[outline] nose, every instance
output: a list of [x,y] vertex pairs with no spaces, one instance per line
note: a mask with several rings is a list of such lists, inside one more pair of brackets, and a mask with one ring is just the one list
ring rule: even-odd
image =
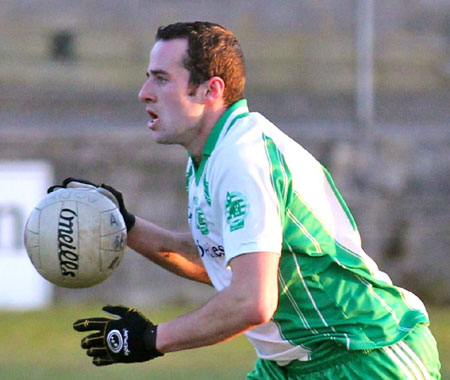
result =
[[148,79],[143,85],[140,91],[139,90],[138,98],[140,102],[145,103],[153,103],[156,101],[156,97],[154,93],[151,91],[150,84],[150,80]]

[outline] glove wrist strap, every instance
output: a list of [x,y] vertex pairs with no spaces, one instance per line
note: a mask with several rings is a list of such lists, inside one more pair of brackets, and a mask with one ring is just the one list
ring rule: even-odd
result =
[[150,325],[148,326],[147,326],[144,332],[144,341],[145,347],[148,353],[150,353],[153,357],[157,357],[165,355],[156,349],[156,343],[157,331],[158,325]]
[[125,223],[127,228],[127,232],[129,232],[133,227],[136,221],[136,219],[135,215],[131,214],[132,213],[127,213],[127,214],[124,218]]

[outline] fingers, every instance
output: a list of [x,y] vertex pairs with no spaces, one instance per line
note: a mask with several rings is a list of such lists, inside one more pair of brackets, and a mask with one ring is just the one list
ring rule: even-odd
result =
[[[96,318],[88,318],[80,319],[73,323],[73,328],[77,331],[81,332],[90,331],[97,331],[85,337],[81,341],[81,347],[86,350],[86,355],[93,358],[93,364],[97,366],[104,366],[116,363],[116,361],[112,359],[107,347],[106,346],[106,341],[105,336],[108,323],[114,320],[107,318],[98,317]],[[123,306],[114,306],[108,305],[103,308],[103,310],[119,317],[125,316],[129,309]]]
[[94,358],[93,363],[98,366],[102,366],[107,365],[115,363],[111,358],[108,352],[105,344],[104,333],[99,331],[98,333],[92,334],[86,337],[81,340],[81,347],[87,350],[86,352],[87,356]]
[[118,199],[122,197],[122,193],[111,186],[103,183],[99,186],[100,189],[104,189],[110,192],[111,193]]
[[62,185],[56,185],[52,186],[47,189],[47,193],[50,193],[56,190],[63,188],[81,188],[96,189],[97,185],[89,181],[81,179],[76,179],[72,177],[67,177],[69,178],[64,179]]
[[63,187],[83,187],[92,188],[92,187],[96,188],[99,187],[95,184],[87,180],[82,179],[78,179],[71,177],[65,178],[62,184]]
[[96,190],[97,188],[93,185],[87,184],[82,182],[70,181],[66,186],[66,188],[83,188],[87,189]]
[[118,199],[115,195],[115,193],[110,190],[105,186],[107,185],[101,185],[101,187],[99,187],[98,186],[97,191],[111,200],[116,206],[120,208],[119,200]]
[[110,365],[115,363],[115,361],[110,358],[106,355],[106,356],[99,357],[95,357],[93,360],[93,364],[97,366],[101,366]]
[[111,305],[107,305],[103,307],[103,309],[104,311],[114,316],[119,317],[125,317],[128,312],[129,310],[130,312],[130,308],[120,305],[113,306]]
[[63,186],[58,185],[54,185],[52,186],[47,189],[47,193],[50,194],[52,192],[56,191],[56,190],[64,188]]
[[98,366],[113,364],[114,362],[109,355],[106,346],[105,347],[104,334],[101,332],[94,334],[92,334],[82,339],[81,343],[81,347],[87,350],[86,352],[87,356],[94,358],[93,363]]
[[88,349],[86,353],[87,353],[87,356],[92,357],[103,357],[101,356],[107,357],[108,353],[107,354],[107,349],[104,347],[93,347],[89,349]]
[[76,331],[80,331],[80,332],[96,330],[104,331],[106,324],[112,319],[104,318],[90,318],[86,319],[81,319],[74,322],[73,327]]
[[104,336],[104,332],[97,332],[99,333],[92,334],[83,338],[81,341],[81,347],[85,349],[96,348],[105,348]]

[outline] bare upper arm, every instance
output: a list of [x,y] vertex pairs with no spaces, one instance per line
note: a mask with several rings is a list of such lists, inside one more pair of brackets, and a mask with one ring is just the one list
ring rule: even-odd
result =
[[230,287],[247,306],[246,309],[250,313],[252,318],[260,319],[260,323],[268,322],[273,315],[278,305],[278,272],[280,257],[280,253],[268,252],[254,252],[241,255],[234,258],[230,261],[232,276]]

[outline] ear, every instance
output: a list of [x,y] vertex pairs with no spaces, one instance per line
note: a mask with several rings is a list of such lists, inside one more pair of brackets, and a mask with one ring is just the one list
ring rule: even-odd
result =
[[203,96],[205,104],[214,103],[219,100],[223,100],[225,85],[224,80],[216,75],[208,80],[205,84]]

